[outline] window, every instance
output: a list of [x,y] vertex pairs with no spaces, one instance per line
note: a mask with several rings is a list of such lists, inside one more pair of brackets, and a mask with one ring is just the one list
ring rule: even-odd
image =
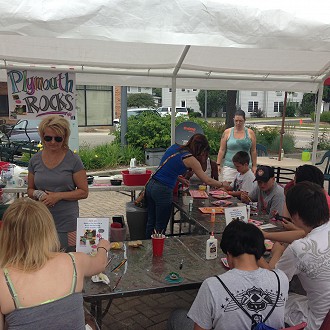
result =
[[256,101],[249,101],[248,104],[248,112],[254,112],[258,110],[258,102]]
[[276,96],[282,96],[282,92],[280,91],[276,91]]
[[77,98],[76,103],[78,122],[78,126],[83,127],[83,126],[112,125],[113,120],[112,116],[113,112],[113,91],[112,86],[103,86],[77,85]]
[[183,93],[185,90],[183,87],[182,89]]
[[138,93],[141,93],[141,87],[138,87]]
[[283,112],[283,102],[274,102],[274,112]]
[[172,92],[172,88],[169,88],[169,92]]
[[291,95],[293,95],[293,97],[298,97],[298,93],[295,92]]
[[251,96],[257,96],[258,93],[256,92],[251,92]]
[[197,89],[193,89],[194,92],[197,92]]
[[186,102],[187,101],[183,100],[181,102],[181,107],[186,107]]
[[127,92],[130,92],[131,91],[131,87],[129,86],[127,86]]

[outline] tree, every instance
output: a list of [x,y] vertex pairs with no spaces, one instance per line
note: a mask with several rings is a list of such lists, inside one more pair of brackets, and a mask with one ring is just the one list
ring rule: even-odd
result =
[[127,102],[127,106],[130,107],[135,107],[139,108],[142,107],[155,107],[155,104],[152,95],[147,93],[135,93],[137,94],[132,94],[128,95]]
[[324,86],[323,94],[323,98],[322,98],[324,102],[329,103],[330,103],[330,86]]
[[315,108],[316,94],[310,93],[305,93],[302,100],[300,111],[302,115],[307,114],[309,114],[315,111]]
[[237,109],[236,104],[237,91],[233,90],[228,90],[227,93],[227,98],[226,117],[226,128],[233,127],[234,125],[234,115]]
[[162,97],[162,89],[160,88],[152,88],[152,94],[157,97]]
[[[214,115],[218,115],[218,112],[226,106],[226,91],[220,90],[208,90],[207,93],[207,117],[211,117],[214,113]],[[200,110],[205,116],[205,90],[200,90],[196,98],[199,104]]]

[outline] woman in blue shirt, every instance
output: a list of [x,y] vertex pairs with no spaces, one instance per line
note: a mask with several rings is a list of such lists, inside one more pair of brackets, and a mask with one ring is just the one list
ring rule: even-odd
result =
[[171,214],[173,195],[173,190],[178,180],[187,185],[189,180],[179,177],[186,173],[189,169],[193,170],[197,177],[203,182],[208,185],[216,187],[223,187],[222,183],[207,176],[197,158],[204,153],[208,153],[210,148],[207,140],[205,136],[201,134],[194,134],[186,144],[182,146],[175,144],[169,147],[162,158],[160,165],[146,187],[146,194],[148,213],[148,219],[146,231],[146,238],[150,238],[154,230],[165,233]]

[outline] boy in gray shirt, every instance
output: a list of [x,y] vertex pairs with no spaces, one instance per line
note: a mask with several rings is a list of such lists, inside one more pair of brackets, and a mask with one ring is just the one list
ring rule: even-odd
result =
[[256,173],[255,181],[259,184],[254,188],[252,192],[248,194],[246,192],[242,192],[241,196],[241,200],[247,203],[251,201],[254,202],[258,201],[258,209],[260,213],[264,213],[268,214],[270,218],[274,216],[275,212],[282,213],[284,205],[285,197],[284,192],[284,188],[279,185],[275,181],[274,168],[269,166],[258,166]]

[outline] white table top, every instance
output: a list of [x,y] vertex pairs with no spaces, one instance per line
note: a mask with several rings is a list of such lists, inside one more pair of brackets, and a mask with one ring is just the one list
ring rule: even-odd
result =
[[[122,185],[118,186],[104,185],[99,185],[93,186],[95,185],[89,185],[89,190],[90,192],[105,191],[131,191],[142,190],[144,186],[130,186]],[[4,188],[3,187],[3,192],[6,193],[26,193],[27,191],[27,187],[8,187]]]
[[295,169],[300,166],[303,165],[307,164],[312,165],[312,161],[302,161],[301,159],[289,158],[284,157],[282,161],[278,161],[277,157],[257,157],[257,164],[260,165],[266,165],[276,167],[286,168],[291,169]]

